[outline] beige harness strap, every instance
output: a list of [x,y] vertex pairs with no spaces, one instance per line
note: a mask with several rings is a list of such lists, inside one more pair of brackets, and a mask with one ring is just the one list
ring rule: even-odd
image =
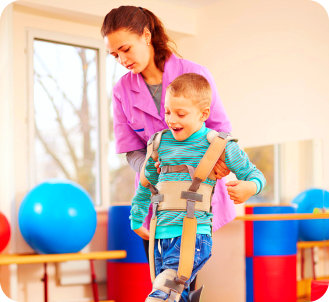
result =
[[145,175],[145,170],[146,164],[151,156],[156,162],[158,159],[158,153],[157,151],[160,144],[162,135],[163,133],[168,131],[168,129],[165,129],[161,131],[154,134],[153,135],[149,140],[147,144],[147,152],[145,158],[145,160],[140,173],[140,179],[141,183],[144,187],[148,187],[149,182]]
[[206,179],[213,169],[217,161],[220,157],[225,149],[226,144],[226,140],[219,137],[215,137],[204,155],[196,169],[194,174],[194,178],[198,178],[202,180],[202,181],[206,180]]
[[[183,230],[182,234],[179,264],[177,275],[177,282],[184,283],[190,278],[193,268],[195,253],[195,247],[197,227],[197,220],[194,214],[196,201],[192,199],[187,199],[187,214],[184,218],[183,223]],[[193,180],[188,192],[187,193],[197,192],[201,184],[201,182],[205,180],[213,169],[217,161],[225,149],[226,141],[224,138],[214,137],[208,149],[201,160],[195,171]]]
[[[151,280],[153,283],[155,276],[154,255],[154,245],[155,231],[157,219],[156,216],[154,219],[153,216],[150,222],[149,245],[149,261]],[[140,173],[140,181],[142,186],[146,187],[150,187],[150,183],[146,177],[145,174],[145,167],[147,162],[152,155],[153,153],[154,143],[153,141],[147,144],[147,151],[144,163]]]
[[153,142],[151,142],[151,143],[147,145],[147,151],[144,163],[141,170],[140,175],[140,181],[142,185],[142,186],[147,187],[149,184],[149,182],[145,175],[145,167],[147,162],[152,155],[153,151]]
[[197,226],[197,221],[196,217],[190,218],[185,215],[183,222],[183,228],[181,240],[180,254],[179,265],[177,274],[178,280],[184,281],[184,283],[189,279],[192,273],[194,261]]
[[161,139],[162,133],[168,130],[164,130],[156,133],[149,139],[147,147],[147,151],[144,163],[140,173],[140,181],[143,187],[147,187],[151,190],[152,196],[151,200],[153,203],[153,213],[152,218],[150,222],[149,245],[149,261],[151,280],[153,282],[155,278],[154,252],[155,232],[156,231],[157,219],[156,214],[158,205],[161,200],[161,196],[159,195],[156,187],[149,182],[145,175],[145,168],[148,161],[151,156],[156,161],[158,156],[157,150],[159,146]]
[[155,236],[156,227],[157,223],[157,218],[156,215],[154,219],[152,218],[150,222],[149,239],[149,259],[150,273],[152,284],[155,278],[155,271],[154,254]]

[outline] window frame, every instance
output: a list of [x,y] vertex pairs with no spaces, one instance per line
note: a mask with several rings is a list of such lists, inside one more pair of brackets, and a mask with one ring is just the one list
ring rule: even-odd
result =
[[34,144],[35,138],[34,115],[34,77],[33,44],[35,39],[49,42],[69,45],[93,49],[97,51],[97,57],[98,103],[97,117],[98,147],[96,151],[96,164],[97,168],[96,183],[95,207],[98,209],[107,208],[110,204],[110,197],[109,176],[107,164],[107,158],[109,143],[108,139],[109,135],[108,130],[109,117],[108,106],[108,101],[106,91],[106,50],[103,41],[67,34],[31,28],[27,28],[27,47],[26,51],[27,57],[27,105],[28,109],[27,118],[27,141],[28,150],[27,154],[28,184],[29,189],[33,188],[36,184],[35,172],[36,170]]
[[266,203],[270,203],[275,205],[279,205],[280,204],[281,194],[281,185],[280,187],[281,179],[281,168],[280,164],[281,158],[281,153],[280,144],[276,143],[272,144],[271,144],[252,146],[245,147],[243,148],[249,157],[249,155],[247,149],[257,148],[264,147],[268,146],[273,147],[273,199],[265,202]]

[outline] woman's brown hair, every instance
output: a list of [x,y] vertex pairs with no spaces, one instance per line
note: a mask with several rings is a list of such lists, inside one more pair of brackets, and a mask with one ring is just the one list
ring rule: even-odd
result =
[[145,26],[151,33],[151,42],[154,48],[154,60],[156,65],[159,70],[164,71],[164,64],[174,51],[168,44],[171,41],[166,33],[162,22],[150,11],[144,8],[132,6],[120,6],[120,7],[113,9],[105,16],[101,30],[102,37],[108,36],[107,35],[120,29],[125,29],[142,36]]

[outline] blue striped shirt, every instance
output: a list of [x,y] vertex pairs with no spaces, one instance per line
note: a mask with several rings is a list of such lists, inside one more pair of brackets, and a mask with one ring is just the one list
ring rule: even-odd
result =
[[[207,138],[207,134],[210,130],[203,125],[201,129],[193,134],[184,141],[179,141],[175,140],[171,132],[169,131],[163,133],[158,150],[160,166],[177,165],[185,164],[197,167],[199,163],[209,146]],[[262,173],[250,162],[246,153],[240,149],[236,142],[230,141],[226,144],[225,155],[225,163],[232,173],[233,172],[239,180],[254,181],[257,186],[257,194],[262,190],[265,185],[265,179]],[[156,234],[156,239],[171,238],[181,236],[183,219],[187,213],[183,211],[159,211],[158,216]],[[151,191],[139,184],[132,202],[131,214],[130,216],[132,229],[136,229],[142,226],[144,220],[148,213],[150,203]],[[159,175],[154,165],[155,161],[151,157],[147,163],[145,169],[145,175],[150,182],[155,186],[158,182],[167,181],[191,181],[191,177],[189,173],[162,173]],[[208,213],[200,211],[196,211],[195,216],[198,222],[198,226],[197,233],[204,234],[211,234],[211,225],[212,213]],[[215,186],[215,181],[208,178],[203,182]]]

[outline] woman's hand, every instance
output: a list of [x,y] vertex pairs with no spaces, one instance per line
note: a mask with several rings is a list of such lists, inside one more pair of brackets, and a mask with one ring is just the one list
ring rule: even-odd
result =
[[149,240],[149,230],[142,226],[139,228],[134,230],[135,233],[143,239],[145,240]]
[[214,170],[215,175],[216,179],[220,179],[226,176],[230,173],[230,171],[227,167],[225,163],[225,162],[220,159],[218,159],[217,163],[215,165],[213,170]]
[[239,181],[231,181],[225,184],[227,186],[227,190],[230,197],[230,199],[234,201],[234,204],[239,204],[244,202],[257,193],[257,186],[255,182],[251,181],[243,181],[237,180]]
[[158,160],[154,165],[157,169],[157,173],[160,174],[161,172],[160,163]]

